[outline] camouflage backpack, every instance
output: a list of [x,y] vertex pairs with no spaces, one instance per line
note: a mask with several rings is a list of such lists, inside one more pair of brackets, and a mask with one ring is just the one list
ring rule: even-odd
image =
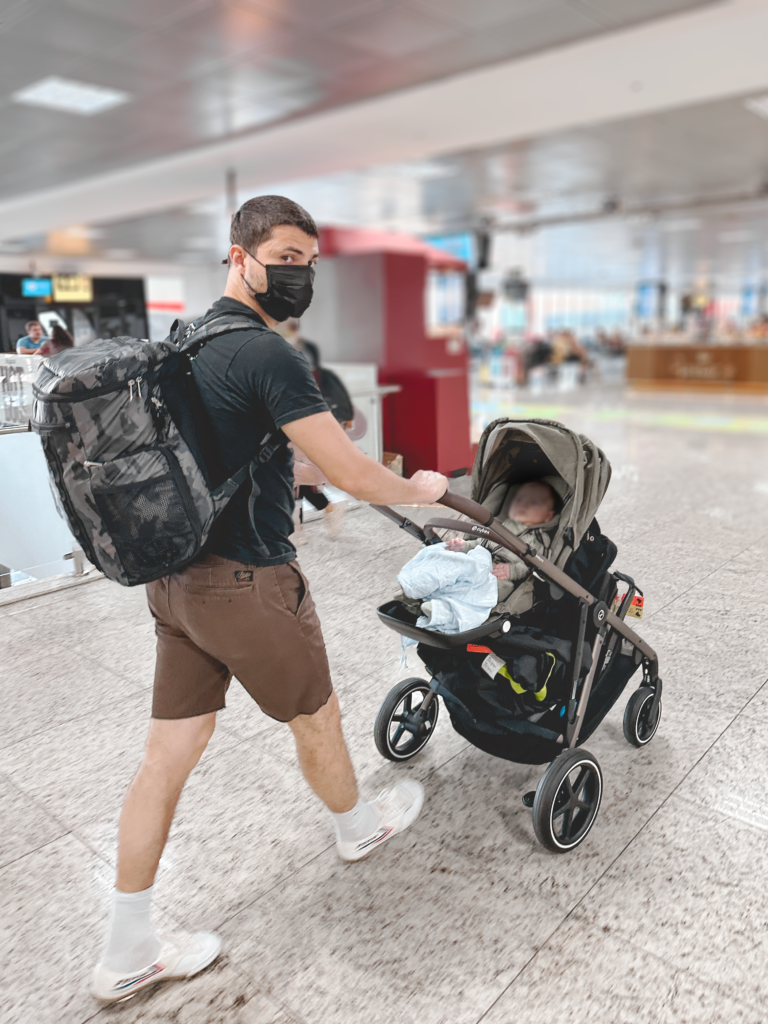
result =
[[[226,313],[186,327],[177,321],[168,340],[157,343],[126,337],[97,340],[83,347],[67,349],[44,360],[35,381],[32,429],[40,435],[55,492],[72,532],[88,558],[109,578],[125,586],[139,585],[180,570],[198,556],[215,519],[247,476],[252,465],[266,462],[283,442],[266,432],[252,461],[228,479],[217,454],[210,427],[191,372],[191,361],[205,343],[220,334],[243,330],[267,330],[251,319]],[[254,495],[259,492],[251,473]]]

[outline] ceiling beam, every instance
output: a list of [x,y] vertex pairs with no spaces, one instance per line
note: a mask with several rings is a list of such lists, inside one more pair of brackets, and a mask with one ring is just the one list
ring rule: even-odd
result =
[[768,37],[768,0],[729,0],[685,14],[397,92],[105,174],[0,201],[0,239],[7,240],[80,223],[90,224],[136,216],[223,194],[226,170],[235,167],[240,187],[256,191],[271,184],[360,169],[382,163],[417,160],[479,147],[490,146],[587,124],[624,118],[768,89],[768,62],[765,57],[765,41]]

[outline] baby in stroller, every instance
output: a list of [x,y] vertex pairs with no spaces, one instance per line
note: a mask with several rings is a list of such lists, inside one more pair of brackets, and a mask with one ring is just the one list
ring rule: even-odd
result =
[[[554,518],[559,500],[554,488],[543,480],[522,483],[511,496],[503,525],[538,553],[546,558],[551,540],[550,534],[539,529]],[[498,599],[501,604],[511,595],[516,583],[530,575],[530,568],[515,554],[504,548],[499,548],[493,554],[493,574],[498,580]],[[487,540],[475,540],[467,541],[461,538],[455,538],[446,542],[446,547],[452,551],[468,551],[480,544],[489,548],[498,546]]]

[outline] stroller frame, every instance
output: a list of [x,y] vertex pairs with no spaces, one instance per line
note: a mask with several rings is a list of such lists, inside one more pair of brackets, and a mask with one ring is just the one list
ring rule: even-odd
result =
[[[628,584],[628,589],[616,613],[551,562],[533,550],[510,531],[482,505],[469,498],[448,491],[439,499],[439,503],[475,521],[471,524],[455,519],[430,519],[423,528],[386,506],[371,506],[424,544],[440,542],[434,529],[447,529],[476,538],[490,540],[519,556],[539,576],[577,599],[580,607],[579,628],[565,732],[562,738],[564,751],[577,747],[592,688],[604,645],[613,652],[620,639],[628,640],[643,663],[643,683],[655,694],[648,713],[652,722],[657,718],[662,692],[662,681],[658,673],[658,658],[653,649],[626,623],[625,618],[634,596],[640,592],[631,577],[614,571],[615,578]],[[449,648],[461,647],[485,637],[500,636],[510,629],[512,616],[503,614],[461,634],[441,634],[402,622],[387,614],[384,606],[379,611],[379,617],[390,628],[430,646]],[[591,667],[579,687],[580,666],[589,612],[597,631],[593,642]],[[430,704],[437,694],[437,683],[434,679],[419,709],[425,716]]]
[[[558,602],[566,593],[578,602],[578,622],[569,692],[561,712],[564,719],[562,733],[550,732],[549,752],[542,760],[525,764],[551,760],[535,791],[524,794],[523,804],[532,809],[534,831],[541,844],[554,853],[570,852],[586,838],[596,820],[602,797],[602,771],[596,758],[578,744],[586,721],[590,734],[613,703],[589,718],[588,711],[594,683],[612,670],[617,646],[624,640],[620,654],[626,657],[629,673],[620,684],[618,694],[642,662],[643,681],[626,705],[623,724],[625,739],[635,747],[642,747],[654,737],[661,717],[662,686],[656,653],[624,620],[636,594],[642,594],[632,578],[614,570],[604,575],[598,592],[610,600],[619,580],[628,586],[615,613],[601,597],[596,596],[508,530],[485,506],[469,498],[446,491],[438,502],[472,520],[430,518],[423,528],[386,506],[371,506],[426,546],[441,542],[435,530],[450,530],[475,538],[486,539],[514,553],[531,568],[533,576],[549,585],[551,597]],[[436,723],[440,705],[437,696],[447,697],[437,670],[428,681],[411,677],[392,688],[382,704],[373,730],[378,751],[392,761],[404,761],[415,755],[427,744]],[[471,649],[479,641],[500,638],[511,631],[516,616],[507,611],[492,616],[478,627],[451,635],[418,627],[412,618],[403,618],[401,602],[395,600],[378,607],[379,618],[386,626],[429,647],[451,650]],[[582,677],[589,622],[594,628],[590,666]],[[475,745],[501,757],[507,756],[467,737]],[[420,694],[421,701],[414,708],[413,697]],[[454,720],[454,728],[465,735]],[[408,733],[404,746],[398,746]],[[389,731],[397,723],[393,736]]]

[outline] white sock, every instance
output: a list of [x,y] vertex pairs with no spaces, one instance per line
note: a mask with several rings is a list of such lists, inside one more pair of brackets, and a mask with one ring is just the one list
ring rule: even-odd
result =
[[357,804],[350,811],[337,814],[332,812],[338,839],[345,842],[360,841],[375,831],[379,823],[379,814],[372,804],[359,798]]
[[158,956],[160,945],[151,923],[151,908],[152,886],[140,892],[126,893],[113,889],[112,904],[106,944],[102,957],[102,965],[109,970],[123,974],[134,973],[152,964]]

